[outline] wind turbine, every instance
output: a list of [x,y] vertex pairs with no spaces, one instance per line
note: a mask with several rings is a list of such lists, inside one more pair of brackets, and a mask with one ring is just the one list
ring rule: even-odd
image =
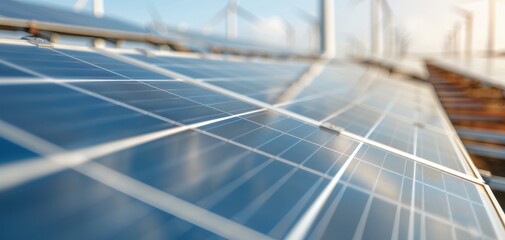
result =
[[452,37],[450,33],[447,33],[446,41],[444,43],[443,53],[450,56],[450,51],[452,44]]
[[383,40],[384,50],[384,56],[386,57],[390,56],[390,58],[393,54],[394,35],[393,30],[393,13],[391,8],[387,1],[383,0],[382,3],[383,17],[384,21],[383,28],[383,34],[384,42]]
[[319,43],[320,27],[320,23],[319,19],[306,12],[305,10],[299,9],[299,16],[309,25],[310,29],[310,34],[309,45],[315,50],[321,49],[320,48]]
[[202,30],[204,34],[209,34],[212,32],[213,26],[219,22],[223,17],[226,21],[226,34],[229,39],[233,39],[237,38],[237,13],[239,10],[239,0],[229,0],[227,5],[222,9],[216,13],[212,19],[204,26]]
[[[104,13],[104,5],[103,0],[93,0],[93,13],[95,17],[99,18],[103,17]],[[74,9],[76,12],[80,12],[88,2],[88,0],[77,0],[74,5]]]
[[[205,34],[209,34],[212,32],[213,28],[220,20],[225,19],[226,23],[227,37],[231,39],[237,38],[237,20],[238,16],[239,16],[251,23],[256,23],[262,20],[261,18],[255,15],[249,11],[243,8],[238,5],[239,1],[237,0],[230,0],[225,8],[222,9],[216,13],[210,21],[203,27],[202,32]],[[284,29],[287,43],[292,46],[294,45],[295,37],[295,30],[293,26],[285,19],[281,17],[282,26]]]
[[[379,29],[381,20],[380,16],[381,6],[387,9],[385,13],[389,10],[389,16],[385,16],[391,20],[391,10],[386,0],[370,0],[370,37],[371,55],[377,55],[379,52],[379,33],[380,35]],[[355,6],[361,2],[365,0],[355,0]]]
[[[487,48],[488,56],[492,56],[494,55],[495,41],[495,35],[496,15],[496,0],[488,0],[488,44]],[[482,0],[470,0],[472,1],[467,1],[466,3],[478,1],[484,1]]]
[[489,0],[488,11],[488,18],[489,16],[488,25],[488,55],[493,57],[494,53],[495,30],[496,12],[496,0]]
[[295,34],[295,29],[291,23],[284,18],[281,18],[283,28],[284,28],[286,36],[286,40],[289,45],[289,46],[294,47],[295,42],[295,38],[296,32]]
[[462,24],[461,22],[456,22],[453,27],[452,33],[453,47],[453,51],[455,56],[459,56],[460,50],[459,32],[460,32]]
[[471,57],[472,52],[473,36],[473,21],[474,17],[472,12],[462,8],[458,7],[454,7],[455,11],[465,19],[466,32],[465,49],[465,56],[467,57]]

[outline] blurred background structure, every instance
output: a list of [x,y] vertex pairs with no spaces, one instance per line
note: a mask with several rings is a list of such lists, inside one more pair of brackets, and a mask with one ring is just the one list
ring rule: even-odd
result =
[[500,31],[503,16],[497,14],[505,5],[498,0],[476,1],[427,0],[271,1],[228,0],[130,1],[104,0],[0,0],[0,239],[203,239],[505,239],[505,215],[500,205],[505,203],[505,72],[504,31]]

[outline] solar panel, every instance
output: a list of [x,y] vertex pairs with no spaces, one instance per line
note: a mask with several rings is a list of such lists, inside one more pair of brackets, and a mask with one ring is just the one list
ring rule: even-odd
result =
[[0,160],[0,175],[10,176],[0,179],[0,238],[31,238],[43,236],[47,238],[149,238],[158,239],[217,238],[250,239],[271,238],[316,239],[355,238],[392,239],[503,238],[505,234],[502,219],[491,194],[462,149],[433,92],[427,85],[381,75],[350,63],[323,65],[316,76],[307,75],[318,64],[310,63],[205,59],[158,52],[149,57],[129,50],[93,49],[55,45],[55,49],[41,48],[13,41],[0,44],[0,68],[10,69],[17,74],[0,75],[0,149],[6,149]]

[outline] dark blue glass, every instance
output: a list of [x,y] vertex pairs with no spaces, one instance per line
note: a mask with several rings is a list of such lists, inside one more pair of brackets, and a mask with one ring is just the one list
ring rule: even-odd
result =
[[37,180],[18,187],[0,192],[0,239],[117,239],[144,239],[148,238],[163,239],[185,239],[189,236],[217,237],[212,233],[204,230],[146,204],[107,187],[73,171],[67,170]]
[[173,127],[174,125],[100,99],[54,84],[49,84],[19,85],[5,85],[0,87],[0,118],[5,121],[28,132],[65,148],[77,148],[89,146],[155,131]]
[[30,150],[27,149],[9,141],[1,137],[0,138],[0,165],[3,164],[15,162],[20,160],[24,160],[38,157],[38,154],[35,153]]

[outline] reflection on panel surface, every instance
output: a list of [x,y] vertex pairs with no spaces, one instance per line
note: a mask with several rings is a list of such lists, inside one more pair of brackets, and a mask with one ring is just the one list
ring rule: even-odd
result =
[[289,228],[328,182],[325,178],[212,137],[193,131],[189,131],[162,139],[98,159],[98,162],[156,188],[166,192],[265,234],[279,238],[285,235]]
[[107,187],[75,172],[69,170],[49,176],[14,189],[4,190],[0,193],[0,238],[5,239],[142,239],[182,239],[211,237],[216,235],[163,212],[155,208]]

